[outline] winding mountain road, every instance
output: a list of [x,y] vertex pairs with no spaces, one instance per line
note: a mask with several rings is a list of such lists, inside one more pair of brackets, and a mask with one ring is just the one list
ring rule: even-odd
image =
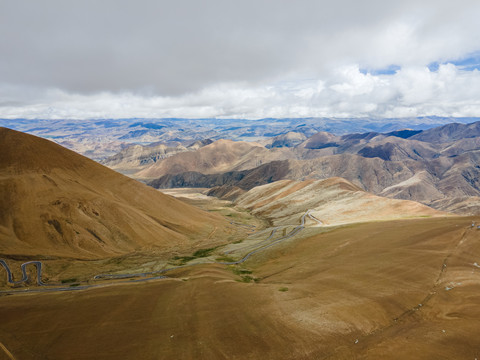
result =
[[[153,275],[162,274],[181,268],[204,264],[238,265],[249,259],[252,255],[271,247],[289,239],[297,234],[305,228],[305,219],[307,215],[313,220],[321,224],[321,221],[315,218],[310,214],[311,210],[309,209],[301,216],[301,223],[286,235],[266,245],[262,246],[264,243],[269,241],[274,235],[278,228],[274,228],[268,238],[260,243],[257,248],[249,252],[242,258],[236,261],[228,262],[219,262],[215,261],[207,262],[200,262],[178,266],[153,272],[149,272],[132,274],[99,274],[94,277],[95,280],[104,279],[118,279],[138,277],[144,277]],[[250,245],[246,247],[226,252],[225,254],[251,247]]]
[[[296,226],[293,230],[284,236],[274,241],[269,243],[270,239],[274,236],[279,227],[272,229],[271,233],[265,240],[255,245],[258,247],[244,255],[244,257],[236,261],[228,262],[219,262],[215,261],[207,262],[200,262],[178,266],[166,269],[156,271],[130,274],[101,274],[94,276],[94,280],[105,279],[124,279],[138,277],[142,278],[134,281],[144,281],[167,278],[166,276],[160,275],[178,269],[197,265],[206,264],[237,265],[245,262],[253,255],[289,239],[296,235],[305,228],[305,219],[307,216],[321,225],[324,223],[314,217],[309,209],[302,215],[300,225]],[[40,286],[49,286],[41,280],[42,270],[42,263],[39,261],[30,261],[21,265],[23,277],[21,281],[14,281],[11,271],[8,265],[4,260],[0,259],[0,263],[5,269],[7,273],[7,282],[14,285],[25,283],[29,280],[26,268],[29,265],[35,265],[37,269],[37,284]],[[27,289],[23,291],[67,291],[80,290],[101,285],[83,285],[74,287],[59,287],[47,289]],[[226,254],[244,249],[252,248],[248,246],[243,248],[232,250],[225,253]],[[159,275],[154,277],[147,277],[153,275]]]
[[[226,265],[236,265],[244,262],[250,258],[253,255],[257,253],[289,239],[298,233],[305,228],[305,217],[308,215],[310,218],[310,209],[302,215],[301,220],[301,224],[296,227],[288,234],[264,246],[262,246],[248,253],[241,259],[237,261],[229,262],[214,262],[214,263]],[[275,229],[272,233],[267,240],[273,236]]]
[[7,273],[7,282],[13,285],[21,284],[27,282],[29,279],[26,269],[27,265],[35,265],[37,269],[37,284],[40,286],[45,286],[46,284],[42,281],[41,277],[42,269],[42,263],[39,261],[31,261],[24,263],[21,265],[22,275],[23,275],[22,279],[18,281],[14,281],[13,278],[12,273],[8,265],[4,260],[0,259],[0,265],[2,265],[5,269]]
[[320,225],[323,225],[323,222],[318,219],[310,213],[308,213],[309,218],[316,222]]
[[253,247],[257,247],[264,244],[269,242],[270,240],[275,234],[278,229],[278,227],[274,228],[273,228],[268,238],[264,240],[257,244],[245,246],[238,249],[234,249],[224,252],[225,255],[227,255],[233,252],[237,252],[236,251],[248,249]]

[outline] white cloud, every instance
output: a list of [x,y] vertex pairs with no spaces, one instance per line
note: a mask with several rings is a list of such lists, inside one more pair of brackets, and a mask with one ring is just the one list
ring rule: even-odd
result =
[[[191,118],[214,117],[223,118],[304,117],[393,117],[437,115],[442,116],[480,116],[480,110],[480,71],[465,71],[452,64],[441,64],[436,72],[428,68],[414,66],[400,69],[394,75],[376,75],[362,73],[357,65],[338,68],[328,79],[290,79],[252,87],[248,82],[218,84],[207,87],[199,91],[177,96],[145,96],[129,92],[120,93],[104,92],[93,94],[76,94],[57,89],[36,92],[30,89],[23,103],[7,101],[0,105],[0,118],[114,118],[137,117],[182,117]],[[22,89],[3,86],[0,90],[0,97],[8,100],[8,95],[14,93],[13,99],[20,93]]]
[[336,83],[330,88],[341,94],[352,97],[369,94],[377,87],[385,83],[384,79],[367,74],[361,73],[358,66],[348,66],[341,69],[337,72],[339,79],[344,81],[341,83]]
[[[357,0],[297,0],[247,0],[232,2],[221,0],[187,0],[179,2],[150,0],[134,3],[127,0],[82,1],[69,4],[59,0],[41,2],[3,1],[0,15],[0,118],[30,117],[61,118],[174,117],[230,117],[243,118],[313,116],[376,116],[455,115],[480,116],[479,106],[475,95],[479,89],[479,72],[466,71],[452,64],[441,65],[437,71],[428,70],[428,65],[433,62],[443,63],[466,57],[480,50],[478,31],[479,0],[405,0],[401,1]],[[400,68],[395,75],[381,75],[375,69],[385,69],[394,65]]]

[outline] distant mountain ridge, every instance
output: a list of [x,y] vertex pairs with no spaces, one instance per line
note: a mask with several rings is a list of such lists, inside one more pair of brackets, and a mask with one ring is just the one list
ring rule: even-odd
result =
[[457,123],[453,123],[438,127],[426,130],[420,133],[413,136],[413,139],[422,141],[426,142],[437,143],[445,143],[467,138],[472,138],[480,136],[480,121],[472,123],[466,124]]
[[[17,127],[28,127],[37,134],[52,138],[92,157],[118,147],[125,149],[104,163],[117,170],[146,181],[155,180],[155,186],[230,186],[245,190],[253,186],[287,178],[295,180],[322,179],[333,176],[340,176],[373,193],[394,198],[417,200],[441,209],[453,209],[460,213],[476,213],[478,206],[468,203],[479,194],[478,174],[480,142],[480,122],[467,122],[479,119],[426,117],[422,118],[398,119],[267,119],[251,121],[212,119],[193,120],[187,119],[132,119],[70,122],[57,121],[56,126],[63,130],[52,131],[53,126],[47,122],[23,120],[15,121]],[[138,144],[129,149],[118,139],[131,131],[148,131],[127,141]],[[212,138],[212,143],[197,148],[189,147],[194,141]],[[151,140],[168,142],[176,145],[144,147]],[[217,140],[223,137],[253,141]],[[91,135],[99,129],[104,129],[97,135]],[[461,123],[445,123],[457,120]]]
[[285,149],[279,149],[269,150],[260,144],[252,142],[235,141],[227,140],[218,140],[210,144],[200,148],[195,151],[190,151],[177,154],[155,163],[137,172],[134,176],[140,178],[153,178],[161,176],[165,174],[175,174],[186,172],[194,171],[206,174],[249,169],[253,168],[263,163],[286,158],[294,157]]
[[165,143],[176,142],[185,146],[197,140],[208,139],[216,140],[223,139],[261,142],[273,137],[281,137],[290,132],[294,132],[306,137],[322,131],[332,133],[338,136],[355,133],[365,133],[369,132],[386,133],[397,131],[401,129],[424,130],[451,123],[457,122],[465,124],[480,120],[479,118],[432,117],[378,119],[358,118],[292,118],[278,119],[268,118],[255,120],[241,119],[184,119],[176,118],[154,119],[143,119],[137,118],[125,119],[63,120],[28,119],[0,119],[0,125],[5,127],[50,139],[81,154],[96,160],[104,160],[108,157],[114,155],[129,145],[147,145],[160,142]]
[[[199,168],[191,167],[188,172],[157,171],[158,178],[149,183],[155,187],[212,187],[211,194],[230,194],[228,187],[240,189],[235,191],[235,196],[256,186],[284,179],[296,180],[321,179],[332,177],[342,177],[368,191],[378,195],[400,199],[415,200],[442,210],[456,211],[461,214],[477,214],[480,210],[475,199],[480,196],[480,122],[469,124],[451,124],[423,131],[407,129],[386,133],[373,132],[360,134],[349,134],[340,136],[324,132],[316,133],[297,145],[258,150],[256,159],[263,163],[255,167],[253,162],[244,162],[243,167],[227,166],[223,172],[212,168]],[[178,159],[174,156],[168,160],[173,164]],[[196,154],[191,152],[190,157],[195,158]],[[277,141],[272,139],[271,144]]]
[[122,173],[132,173],[137,172],[146,167],[158,161],[182,152],[192,151],[197,150],[201,147],[208,145],[213,141],[209,139],[195,141],[186,147],[181,145],[173,146],[169,146],[163,143],[150,145],[149,146],[135,145],[130,146],[124,149],[120,152],[100,162],[103,163],[102,164]]

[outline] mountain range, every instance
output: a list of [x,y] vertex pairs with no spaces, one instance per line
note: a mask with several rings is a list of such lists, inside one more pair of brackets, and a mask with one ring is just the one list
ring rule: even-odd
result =
[[284,179],[296,180],[325,179],[332,177],[342,177],[364,190],[382,196],[393,198],[418,201],[442,211],[451,211],[461,214],[477,214],[480,210],[478,199],[480,192],[480,121],[469,124],[450,124],[422,131],[408,129],[386,133],[373,132],[358,134],[337,135],[320,131],[299,143],[300,137],[291,132],[282,137],[282,141],[274,140],[266,141],[267,146],[257,143],[247,143],[222,140],[214,142],[197,150],[181,153],[149,165],[131,176],[144,180],[156,188],[183,187],[223,187],[219,193],[232,195],[226,187],[234,187],[247,191],[256,186]]
[[[282,142],[281,138],[289,131],[303,135],[295,135],[302,137],[309,137],[320,131],[330,132],[339,135],[352,133],[379,132],[388,132],[403,128],[410,128],[416,130],[424,130],[453,122],[464,123],[469,123],[480,120],[476,118],[432,117],[383,119],[353,118],[342,119],[338,118],[284,118],[280,119],[270,118],[253,120],[243,119],[187,119],[175,118],[153,119],[140,119],[136,118],[126,119],[59,120],[29,119],[0,119],[0,125],[9,128],[52,140],[63,146],[95,160],[100,161],[114,155],[129,146],[134,145],[146,146],[160,142],[169,147],[178,145],[187,146],[198,140],[210,139],[214,140],[225,139],[240,141],[268,141],[273,137],[280,137],[274,147]],[[267,147],[273,145],[265,143]]]
[[[437,210],[450,208],[458,212],[476,211],[477,163],[477,124],[449,126],[422,132],[407,129],[393,132],[338,135],[324,132],[308,135],[290,132],[255,142],[220,140],[186,144],[157,144],[126,149],[108,162],[133,176],[162,174],[160,178],[143,179],[156,186],[205,186],[211,189],[176,189],[177,199],[50,141],[13,130],[0,127],[0,280],[0,358],[161,359],[266,359],[473,358],[478,354],[479,310],[479,276],[478,216],[456,216]],[[433,204],[437,209],[400,197],[420,198]],[[27,281],[21,281],[20,266],[27,266]],[[34,271],[45,283],[34,283]],[[17,283],[10,282],[8,264]]]

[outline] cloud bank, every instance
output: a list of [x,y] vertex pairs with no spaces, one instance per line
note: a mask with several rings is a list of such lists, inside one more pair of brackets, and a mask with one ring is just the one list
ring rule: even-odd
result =
[[79,118],[172,117],[200,118],[205,117],[251,118],[276,117],[393,117],[435,115],[442,116],[480,116],[480,102],[476,96],[480,90],[480,38],[477,25],[480,12],[479,1],[405,1],[401,2],[340,0],[335,2],[319,1],[246,0],[241,2],[224,0],[190,1],[85,1],[68,4],[64,1],[18,2],[0,0],[0,118]]

